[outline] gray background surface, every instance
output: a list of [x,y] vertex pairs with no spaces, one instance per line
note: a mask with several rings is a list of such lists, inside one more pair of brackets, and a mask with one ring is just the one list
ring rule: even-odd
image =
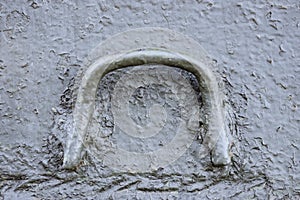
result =
[[[104,1],[2,1],[0,3],[0,199],[44,199],[67,198],[121,198],[186,199],[190,198],[217,199],[221,198],[278,199],[300,199],[300,116],[299,112],[300,96],[300,52],[300,4],[298,0],[290,1],[191,1]],[[90,169],[88,164],[74,171],[65,171],[57,168],[61,158],[62,150],[60,143],[53,135],[53,107],[59,105],[61,95],[82,64],[88,53],[99,43],[113,34],[133,28],[155,26],[168,28],[190,36],[200,43],[215,61],[215,67],[226,84],[226,92],[235,110],[237,121],[236,130],[232,144],[233,164],[227,169],[211,169],[205,177],[195,174],[184,175],[180,173],[168,174],[116,174],[108,172],[99,176],[96,169]]]

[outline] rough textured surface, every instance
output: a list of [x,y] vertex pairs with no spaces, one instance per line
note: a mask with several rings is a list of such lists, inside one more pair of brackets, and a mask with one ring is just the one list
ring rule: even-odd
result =
[[[7,199],[23,198],[27,199],[42,198],[48,199],[63,198],[76,198],[147,199],[151,198],[173,199],[201,198],[211,199],[216,198],[299,199],[300,193],[300,145],[299,125],[300,121],[299,106],[300,68],[299,64],[300,22],[300,5],[298,0],[284,1],[191,1],[118,1],[88,1],[1,1],[0,6],[0,148],[0,198]],[[215,61],[215,66],[226,85],[226,92],[234,108],[237,120],[235,137],[232,146],[232,165],[227,169],[216,169],[209,167],[201,174],[183,175],[179,173],[167,174],[162,173],[148,174],[114,174],[110,172],[104,173],[100,179],[96,168],[89,167],[91,162],[74,171],[66,171],[58,169],[62,161],[62,145],[52,132],[53,127],[53,115],[63,115],[57,107],[60,101],[67,102],[69,97],[67,86],[82,64],[83,60],[95,45],[113,34],[129,29],[144,26],[154,26],[167,27],[191,36],[205,48]]]
[[[90,154],[100,161],[103,161],[102,166],[108,166],[116,172],[154,172],[159,169],[162,173],[166,172],[171,173],[170,164],[175,162],[172,166],[177,165],[179,173],[193,173],[186,170],[186,155],[180,162],[176,162],[189,149],[194,141],[194,148],[189,150],[195,154],[201,151],[208,152],[204,147],[199,138],[203,138],[206,133],[203,128],[201,134],[199,120],[204,124],[204,109],[200,109],[201,101],[197,101],[201,97],[195,76],[183,70],[178,69],[161,65],[142,65],[123,69],[107,74],[104,79],[100,82],[100,89],[98,92],[97,109],[95,109],[92,124],[89,128],[88,134],[91,139],[87,140],[91,144],[85,145]],[[199,171],[200,160],[198,155],[194,156],[188,155],[195,165],[193,172]],[[210,157],[207,152],[206,157]]]

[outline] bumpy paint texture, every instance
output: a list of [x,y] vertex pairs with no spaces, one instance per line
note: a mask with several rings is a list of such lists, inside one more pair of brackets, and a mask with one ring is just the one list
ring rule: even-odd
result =
[[[0,6],[0,199],[151,199],[217,199],[221,198],[244,199],[300,199],[300,116],[299,112],[300,96],[300,46],[300,4],[298,0],[284,1],[218,1],[208,0],[190,1],[121,1],[92,0],[84,1],[1,1]],[[148,173],[116,173],[112,170],[101,165],[87,155],[78,168],[71,170],[61,168],[63,160],[63,141],[67,138],[60,134],[67,126],[67,116],[73,105],[72,95],[74,78],[81,68],[89,52],[100,42],[119,32],[134,28],[153,27],[165,27],[192,37],[203,46],[214,61],[214,69],[224,84],[227,103],[232,107],[230,128],[232,132],[231,153],[231,166],[220,168],[212,167],[207,156],[195,161],[194,151],[200,143],[192,144],[189,153],[170,168]],[[117,77],[126,72],[118,71],[104,79],[108,88],[98,97],[99,105],[107,98],[106,93],[110,91],[109,85],[114,84]],[[109,136],[111,125],[108,120],[101,123]]]

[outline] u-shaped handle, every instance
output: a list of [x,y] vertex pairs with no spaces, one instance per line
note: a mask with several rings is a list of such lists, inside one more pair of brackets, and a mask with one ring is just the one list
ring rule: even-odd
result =
[[88,125],[94,110],[96,93],[100,81],[108,72],[124,67],[148,64],[160,64],[184,69],[194,74],[198,80],[201,90],[204,94],[204,100],[209,109],[208,118],[208,132],[205,139],[211,151],[211,159],[214,165],[225,165],[230,162],[228,146],[228,139],[226,133],[226,129],[223,104],[223,101],[220,94],[216,78],[210,68],[203,63],[188,56],[162,49],[144,49],[142,50],[136,50],[120,54],[102,57],[95,61],[86,71],[81,81],[73,114],[73,128],[69,136],[64,153],[64,157],[63,166],[66,168],[72,168],[78,165],[82,157],[83,147],[83,139],[86,137]]

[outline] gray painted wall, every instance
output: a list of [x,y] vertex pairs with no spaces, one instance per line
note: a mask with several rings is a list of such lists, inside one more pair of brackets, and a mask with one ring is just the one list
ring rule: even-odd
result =
[[[300,116],[299,112],[300,96],[300,5],[299,1],[215,1],[211,0],[185,1],[110,1],[106,0],[74,1],[1,1],[0,6],[0,199],[55,199],[59,198],[116,199],[159,199],[218,199],[222,198],[245,199],[300,199]],[[180,32],[193,38],[200,43],[214,60],[216,70],[225,83],[225,91],[234,109],[234,126],[232,146],[232,164],[225,168],[204,167],[190,173],[188,169],[172,172],[156,172],[145,174],[115,173],[107,169],[95,167],[88,156],[79,168],[71,171],[60,169],[63,151],[60,140],[54,130],[60,130],[54,119],[65,113],[57,113],[54,108],[59,109],[60,98],[71,80],[75,76],[89,52],[100,42],[114,34],[133,28],[150,26],[163,27]]]

